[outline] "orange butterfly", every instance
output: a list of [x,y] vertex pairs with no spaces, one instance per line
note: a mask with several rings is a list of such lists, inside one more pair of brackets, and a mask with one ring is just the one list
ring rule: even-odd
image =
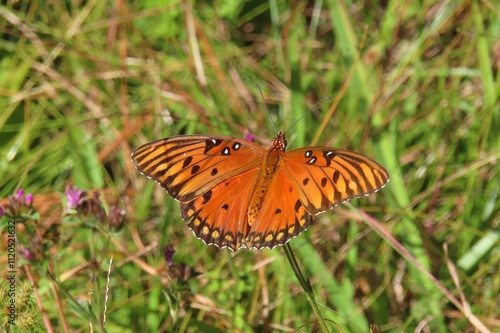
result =
[[274,140],[269,150],[249,141],[232,137],[205,135],[182,135],[154,141],[138,147],[131,155],[141,173],[159,183],[174,198],[180,202],[182,217],[197,237],[206,243],[237,250],[241,248],[253,249],[270,248],[284,244],[308,228],[311,224],[315,215],[330,210],[335,206],[350,199],[368,195],[381,189],[389,180],[388,172],[379,164],[367,157],[350,151],[325,147],[306,147],[285,152],[286,145],[285,134],[280,132]]

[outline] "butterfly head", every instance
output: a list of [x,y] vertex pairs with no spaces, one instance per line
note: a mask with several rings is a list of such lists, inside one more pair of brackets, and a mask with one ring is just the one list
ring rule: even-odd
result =
[[286,148],[287,144],[287,142],[285,138],[285,132],[282,132],[280,131],[275,139],[273,140],[272,145],[272,149],[273,149],[284,152]]

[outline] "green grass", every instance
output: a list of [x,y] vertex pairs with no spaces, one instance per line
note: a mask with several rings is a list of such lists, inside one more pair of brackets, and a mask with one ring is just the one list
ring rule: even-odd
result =
[[[2,330],[125,332],[312,332],[323,331],[303,289],[281,249],[233,252],[206,245],[196,238],[181,219],[178,204],[155,183],[138,174],[129,158],[132,150],[145,142],[178,134],[255,135],[257,142],[268,148],[275,134],[255,84],[259,84],[278,130],[285,130],[323,97],[341,98],[333,113],[328,112],[334,101],[325,101],[287,134],[289,149],[315,144],[350,149],[371,156],[387,168],[392,180],[382,191],[320,215],[309,229],[289,243],[314,292],[314,298],[330,332],[370,332],[369,325],[374,323],[380,332],[500,332],[500,213],[500,43],[500,8],[494,1],[400,2],[311,1],[307,2],[264,1],[228,2],[149,1],[139,2],[8,2],[0,8],[0,198],[6,198],[21,188],[34,195],[34,212],[25,211],[17,226],[18,326],[9,325],[2,316]],[[64,189],[71,184],[89,192],[90,216],[65,212]],[[94,217],[103,210],[90,199],[97,192],[106,212],[120,207],[126,212],[124,225],[117,227],[113,219]],[[162,252],[165,245],[174,245],[173,267],[169,267]],[[1,217],[1,238],[7,239],[9,218]],[[7,271],[7,245],[0,245],[0,261]]]

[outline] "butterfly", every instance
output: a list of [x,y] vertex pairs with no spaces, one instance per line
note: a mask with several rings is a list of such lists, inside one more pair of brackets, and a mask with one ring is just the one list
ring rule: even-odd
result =
[[313,221],[313,217],[351,199],[371,194],[382,188],[389,180],[389,175],[385,168],[373,160],[361,154],[346,150],[324,147],[308,147],[286,151],[285,133],[279,132],[268,150],[250,141],[233,137],[209,135],[179,135],[147,143],[137,148],[132,154],[132,159],[141,173],[159,183],[180,205],[181,215],[196,236],[206,243],[233,250],[271,248],[284,244],[307,229]]

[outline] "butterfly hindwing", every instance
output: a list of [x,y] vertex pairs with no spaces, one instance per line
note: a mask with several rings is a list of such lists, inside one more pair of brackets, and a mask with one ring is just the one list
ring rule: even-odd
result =
[[252,249],[271,248],[282,245],[308,228],[312,222],[312,217],[306,210],[299,199],[298,194],[282,172],[277,173],[270,184],[267,194],[256,220],[251,226],[248,222],[247,210],[258,180],[259,169],[252,169],[222,182],[201,196],[189,202],[181,203],[182,216],[196,236],[208,244],[213,244],[222,248],[227,247],[233,250],[244,248]]
[[181,213],[184,220],[188,222],[188,226],[192,229],[196,236],[208,244],[213,244],[222,248],[227,247],[233,250],[236,250],[242,247],[242,242],[248,233],[249,227],[247,220],[247,211],[259,174],[259,170],[255,168],[227,179],[217,185],[199,197],[189,202],[181,203]]
[[247,249],[253,248],[257,249],[264,248],[274,248],[275,246],[282,245],[298,235],[309,227],[313,221],[313,217],[307,212],[291,182],[290,182],[282,171],[278,171],[273,179],[270,183],[266,197],[258,214],[256,220],[251,227],[248,235],[244,242]]
[[132,154],[132,158],[136,163],[137,169],[146,176],[156,181],[166,189],[170,195],[181,202],[190,201],[206,192],[224,180],[242,173],[260,164],[266,152],[264,148],[246,140],[228,137],[203,135],[182,135],[154,141],[138,147]]
[[286,152],[283,158],[283,171],[296,190],[300,199],[310,214],[315,215],[329,210],[347,200],[368,195],[381,189],[389,179],[388,172],[379,164],[366,156],[346,150],[323,147],[307,147],[293,150]]

